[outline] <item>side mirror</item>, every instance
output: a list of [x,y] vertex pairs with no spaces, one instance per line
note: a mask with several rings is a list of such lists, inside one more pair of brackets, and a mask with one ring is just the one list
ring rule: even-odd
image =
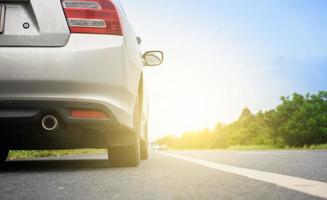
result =
[[141,45],[142,44],[142,40],[138,35],[136,38],[138,44]]
[[146,66],[157,66],[162,64],[164,59],[164,53],[161,51],[148,51],[143,54],[143,59]]

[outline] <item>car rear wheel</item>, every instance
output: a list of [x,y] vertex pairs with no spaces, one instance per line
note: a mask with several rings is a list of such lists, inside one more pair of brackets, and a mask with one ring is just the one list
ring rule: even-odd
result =
[[108,149],[108,157],[109,161],[113,167],[134,167],[139,166],[141,153],[140,152],[140,139],[141,123],[140,118],[141,120],[140,113],[139,98],[138,96],[135,104],[134,117],[134,125],[133,138],[132,145],[128,146],[110,146]]
[[5,161],[7,158],[9,153],[9,149],[4,147],[0,147],[0,167],[4,165]]
[[137,144],[135,144],[130,146],[116,147],[109,147],[108,150],[108,154],[109,160],[112,166],[115,167],[135,167],[139,165],[140,159],[140,146]]
[[149,155],[147,154],[149,154],[148,151],[148,128],[147,130],[148,126],[146,124],[144,128],[145,139],[141,140],[141,159],[143,160],[147,160]]
[[148,158],[148,153],[149,155],[148,150],[148,142],[146,141],[142,141],[141,144],[141,159],[143,160],[147,160]]

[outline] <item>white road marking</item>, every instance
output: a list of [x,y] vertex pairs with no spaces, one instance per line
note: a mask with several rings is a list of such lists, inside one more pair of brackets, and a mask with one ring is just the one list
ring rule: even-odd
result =
[[239,152],[237,153],[244,154],[265,154],[270,155],[268,154],[275,155],[284,155],[287,153],[285,152],[267,152],[253,151],[247,151],[245,152]]
[[318,197],[327,199],[327,183],[295,177],[273,173],[255,170],[228,165],[210,161],[187,157],[170,153],[162,152],[158,152],[159,154],[175,158],[193,163],[202,166],[213,169],[246,177],[252,179],[269,183],[292,190]]

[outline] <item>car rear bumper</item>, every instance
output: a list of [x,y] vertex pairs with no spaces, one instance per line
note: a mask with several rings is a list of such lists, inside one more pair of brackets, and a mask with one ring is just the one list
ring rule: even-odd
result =
[[91,103],[102,106],[113,115],[118,125],[122,127],[127,127],[131,129],[133,125],[133,114],[134,106],[140,74],[136,67],[131,64],[126,57],[125,53],[124,38],[120,36],[94,35],[79,34],[71,34],[69,41],[64,47],[30,47],[26,48],[18,47],[6,47],[0,48],[0,101],[15,101],[38,102],[42,101],[47,102],[82,102]]
[[[5,140],[10,149],[56,149],[79,148],[105,148],[109,146],[124,146],[132,144],[134,136],[133,130],[133,115],[135,101],[138,91],[138,84],[141,72],[133,65],[129,61],[126,55],[124,37],[119,36],[76,34],[71,34],[69,41],[64,47],[0,47],[0,140]],[[106,113],[109,119],[73,119],[68,116],[71,109],[96,110]],[[50,113],[58,117],[60,125],[59,130],[48,132],[43,131],[41,127],[41,117]]]
[[[0,126],[1,130],[0,135],[1,140],[5,140],[10,149],[59,149],[82,148],[105,148],[112,145],[118,145],[125,146],[129,144],[135,134],[129,128],[121,125],[117,120],[114,115],[107,107],[100,104],[87,102],[63,101],[6,101],[2,100],[0,103]],[[107,117],[103,119],[74,118],[69,115],[72,110],[90,110],[105,113]],[[42,118],[48,115],[55,116],[58,120],[58,128],[52,131],[48,131],[43,128],[41,124]]]
[[[68,101],[37,101],[15,100],[0,100],[0,123],[4,126],[10,124],[18,124],[28,123],[32,124],[37,128],[42,129],[41,124],[42,117],[49,115],[57,116],[61,129],[66,129],[70,125],[76,124],[77,125],[95,129],[118,130],[124,128],[119,123],[114,115],[107,107],[97,103],[84,102]],[[105,114],[107,116],[104,118],[77,118],[71,116],[71,111],[95,111],[100,112]],[[0,135],[8,135],[12,133],[4,131],[2,129]]]

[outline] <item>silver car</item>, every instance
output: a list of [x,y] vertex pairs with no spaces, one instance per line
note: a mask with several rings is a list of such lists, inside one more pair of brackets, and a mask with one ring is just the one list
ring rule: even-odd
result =
[[143,69],[145,65],[152,66],[160,65],[163,60],[163,53],[159,51],[149,51],[142,55],[139,49],[141,41],[135,34],[118,1],[111,0],[0,0],[0,160],[0,164],[4,162],[8,154],[9,149],[16,150],[30,150],[88,148],[108,148],[109,160],[113,166],[137,166],[141,159],[147,159],[148,155],[147,125],[148,119],[148,106],[143,77]]

